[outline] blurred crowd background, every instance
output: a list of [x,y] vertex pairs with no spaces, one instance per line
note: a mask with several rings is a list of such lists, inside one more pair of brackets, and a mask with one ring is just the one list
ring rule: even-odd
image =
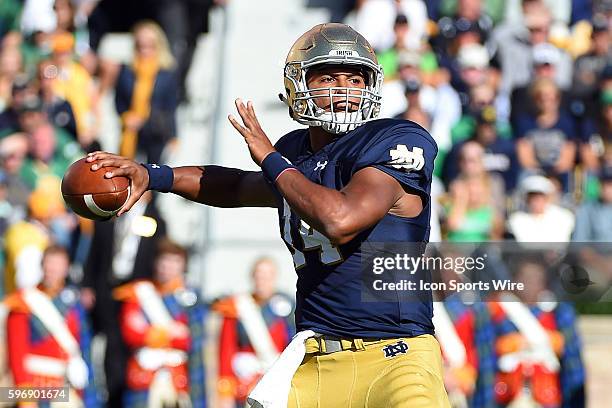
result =
[[[273,87],[260,91],[263,123],[274,124],[273,139],[294,126],[275,96],[282,87],[282,60],[289,46],[299,34],[320,21],[346,22],[364,35],[374,47],[385,74],[381,116],[410,119],[428,129],[439,145],[433,189],[432,241],[473,242],[504,240],[523,242],[612,242],[612,0],[293,0],[289,1],[201,0],[0,0],[0,292],[7,313],[19,310],[13,299],[19,288],[59,286],[68,310],[78,303],[79,318],[95,338],[91,345],[96,357],[88,365],[103,378],[90,381],[94,396],[81,395],[87,406],[107,401],[108,406],[119,406],[126,401],[126,370],[135,347],[123,317],[133,296],[120,289],[151,278],[163,296],[177,289],[159,289],[187,271],[182,288],[192,287],[198,302],[186,296],[183,307],[211,305],[214,312],[206,315],[209,350],[208,400],[226,407],[245,396],[231,362],[234,354],[249,349],[249,335],[241,325],[231,294],[252,289],[279,350],[290,339],[292,298],[293,279],[288,256],[278,255],[283,248],[266,246],[277,232],[274,216],[261,232],[257,223],[236,228],[226,212],[200,212],[187,204],[148,194],[124,218],[99,224],[75,216],[63,203],[59,187],[68,165],[88,152],[103,149],[145,162],[200,164],[206,159],[240,167],[251,167],[247,152],[237,153],[220,118],[228,114],[231,99],[219,97],[237,86],[248,95],[258,86],[258,73],[274,78]],[[273,55],[279,59],[251,58],[271,46],[265,42],[278,34],[269,27],[276,24],[293,33]],[[171,279],[163,276],[163,254],[177,256],[185,262]],[[248,18],[255,6],[258,2],[268,15],[287,16],[269,25],[263,18]],[[245,45],[237,34],[265,32],[257,44]],[[583,313],[611,311],[605,304],[580,306]],[[15,361],[4,367],[6,385],[15,379]],[[578,347],[573,374],[584,381]],[[164,334],[154,332],[147,346],[163,343]],[[128,395],[128,406],[139,406],[141,394]],[[603,268],[602,281],[612,282],[612,269]],[[554,400],[541,406],[580,406]],[[281,271],[259,273],[257,265],[276,270],[275,259]],[[233,235],[209,232],[241,230]],[[232,271],[218,271],[224,261]],[[192,220],[206,219],[205,226]]]

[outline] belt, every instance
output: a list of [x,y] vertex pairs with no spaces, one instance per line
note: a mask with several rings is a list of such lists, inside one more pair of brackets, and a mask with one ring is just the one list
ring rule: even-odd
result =
[[318,336],[312,337],[306,340],[306,353],[309,354],[315,353],[328,354],[346,350],[361,351],[366,350],[365,346],[383,341],[382,339],[362,339],[360,338],[350,339],[332,338],[320,335]]

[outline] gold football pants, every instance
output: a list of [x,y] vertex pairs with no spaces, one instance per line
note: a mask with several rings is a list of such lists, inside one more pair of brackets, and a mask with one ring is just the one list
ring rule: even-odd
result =
[[342,351],[327,354],[320,352],[325,345],[317,338],[307,339],[306,346],[307,354],[293,378],[288,404],[288,408],[420,408],[450,407],[443,382],[440,348],[435,338],[429,334],[416,337],[392,339],[368,342],[360,339],[342,340]]

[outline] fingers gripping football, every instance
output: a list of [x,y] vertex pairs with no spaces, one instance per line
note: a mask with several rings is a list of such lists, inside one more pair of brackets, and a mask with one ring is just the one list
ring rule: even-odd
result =
[[118,217],[130,210],[134,204],[138,201],[147,190],[149,183],[149,178],[147,170],[140,164],[132,160],[111,153],[96,151],[98,152],[89,153],[86,160],[92,164],[91,168],[95,171],[100,168],[113,167],[114,169],[105,173],[104,178],[110,178],[122,176],[127,177],[130,181],[131,190],[129,198],[117,214]]
[[257,165],[260,165],[263,160],[267,155],[275,150],[267,135],[262,129],[254,110],[253,104],[249,101],[246,106],[241,99],[236,99],[235,103],[239,115],[242,120],[242,125],[233,115],[229,115],[228,118],[233,127],[242,135],[249,149],[252,158]]

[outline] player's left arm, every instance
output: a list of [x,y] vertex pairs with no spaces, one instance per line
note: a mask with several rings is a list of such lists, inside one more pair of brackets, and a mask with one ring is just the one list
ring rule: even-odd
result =
[[[416,216],[421,212],[423,206],[421,197],[404,190],[401,184],[392,176],[374,167],[365,167],[355,173],[345,188],[339,191],[313,183],[298,171],[285,171],[276,179],[276,186],[293,210],[297,212],[304,221],[327,237],[333,244],[343,244],[350,241],[359,233],[375,224],[401,202],[402,214],[397,215]],[[236,100],[236,106],[245,126],[239,123],[231,114],[229,119],[232,124],[245,139],[253,159],[259,166],[270,153],[276,151],[258,122],[251,101],[245,106],[241,100]]]

